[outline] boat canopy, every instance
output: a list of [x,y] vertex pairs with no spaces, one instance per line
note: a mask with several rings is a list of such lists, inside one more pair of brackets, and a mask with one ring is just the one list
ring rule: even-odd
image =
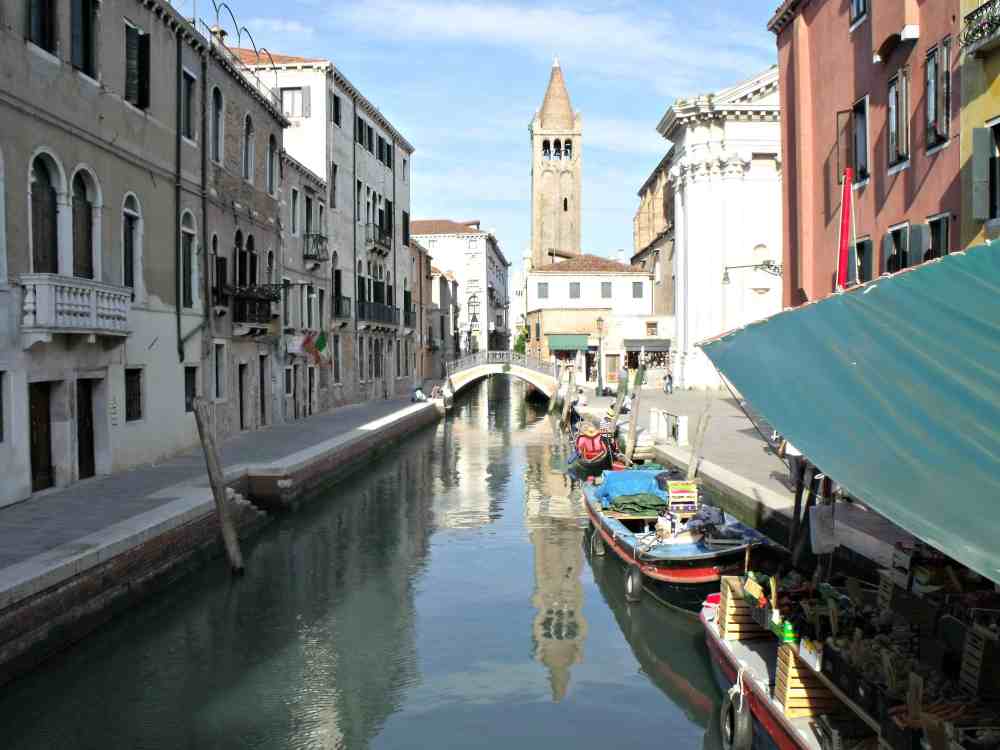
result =
[[715,365],[755,409],[811,461],[853,495],[912,534],[995,582],[1000,582],[1000,240],[890,275],[799,308],[785,311],[699,345]]

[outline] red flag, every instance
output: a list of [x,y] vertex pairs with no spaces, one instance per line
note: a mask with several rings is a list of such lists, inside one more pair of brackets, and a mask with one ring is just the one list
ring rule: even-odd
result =
[[850,251],[852,208],[852,186],[853,170],[848,166],[844,171],[841,213],[838,269],[836,287],[838,291],[846,288],[848,281],[848,271]]

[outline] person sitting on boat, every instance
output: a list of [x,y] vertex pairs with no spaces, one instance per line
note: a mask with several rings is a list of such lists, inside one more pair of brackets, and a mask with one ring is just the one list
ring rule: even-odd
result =
[[427,397],[424,392],[421,386],[414,387],[413,393],[411,397],[411,402],[423,402],[427,401]]
[[607,452],[607,446],[599,429],[592,422],[586,421],[581,423],[575,445],[577,453],[586,461],[591,462],[599,458]]

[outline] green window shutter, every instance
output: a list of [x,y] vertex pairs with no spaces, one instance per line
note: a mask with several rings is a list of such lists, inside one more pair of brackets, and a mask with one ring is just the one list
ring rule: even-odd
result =
[[930,248],[931,240],[930,226],[927,224],[917,224],[910,227],[908,266],[914,266],[923,262]]
[[992,134],[989,128],[973,128],[972,133],[973,148],[972,159],[972,213],[974,219],[984,221],[990,218],[990,169],[993,150],[993,143]]
[[132,104],[138,104],[139,98],[139,69],[138,65],[139,51],[139,32],[134,26],[125,26],[126,61],[125,99]]
[[142,109],[148,109],[150,105],[150,80],[151,48],[150,41],[152,37],[148,34],[140,34],[138,38],[138,107]]
[[311,116],[311,88],[308,86],[304,86],[301,91],[301,95],[302,117],[307,118]]
[[888,262],[894,251],[894,247],[891,233],[887,232],[882,239],[882,254],[880,267],[882,273],[888,273]]

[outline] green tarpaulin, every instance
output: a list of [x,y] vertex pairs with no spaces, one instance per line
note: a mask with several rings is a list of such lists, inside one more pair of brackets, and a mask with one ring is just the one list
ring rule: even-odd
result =
[[701,345],[708,357],[760,414],[820,468],[858,498],[911,533],[994,581],[1000,581],[1000,241],[890,276],[803,307],[784,312]]
[[547,334],[549,351],[586,351],[588,348],[588,335],[584,334]]

